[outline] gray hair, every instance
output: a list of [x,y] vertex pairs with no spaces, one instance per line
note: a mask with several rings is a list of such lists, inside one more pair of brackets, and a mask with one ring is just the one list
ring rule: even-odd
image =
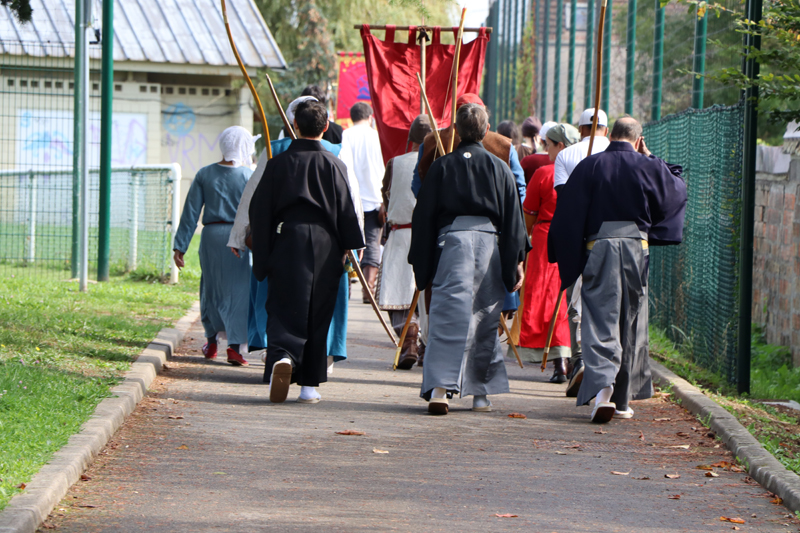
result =
[[610,140],[621,141],[628,141],[634,143],[642,136],[643,129],[640,123],[632,117],[628,115],[625,115],[617,119],[612,129],[610,136]]
[[456,117],[456,127],[458,134],[462,141],[475,142],[481,142],[485,137],[488,125],[488,115],[484,107],[477,104],[465,104],[458,109]]

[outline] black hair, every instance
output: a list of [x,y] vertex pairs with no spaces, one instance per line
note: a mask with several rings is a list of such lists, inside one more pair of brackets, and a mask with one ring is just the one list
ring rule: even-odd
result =
[[320,103],[327,104],[327,95],[325,91],[317,85],[308,85],[302,90],[301,96],[312,96],[316,98]]
[[352,106],[350,110],[350,118],[354,123],[368,119],[373,113],[372,108],[366,103],[362,102],[358,102]]
[[295,120],[301,137],[319,137],[324,131],[328,121],[328,116],[327,109],[324,104],[311,100],[307,100],[298,104],[295,110]]

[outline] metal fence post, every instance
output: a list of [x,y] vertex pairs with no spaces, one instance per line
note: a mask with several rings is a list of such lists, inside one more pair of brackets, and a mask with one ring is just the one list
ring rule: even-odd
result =
[[28,230],[28,245],[26,261],[28,263],[35,263],[36,247],[36,229],[37,215],[36,211],[37,207],[37,195],[36,176],[33,170],[28,172],[29,182],[29,207]]
[[[137,268],[138,238],[139,194],[139,173],[133,172],[131,176],[130,191],[130,213],[129,244],[128,270],[132,271]],[[175,227],[172,231],[176,231]]]
[[484,100],[494,117],[498,115],[498,64],[499,30],[498,26],[499,22],[499,0],[491,4],[489,15],[489,25],[494,28],[498,37],[489,41],[487,48],[486,74],[484,90]]
[[554,61],[553,102],[553,120],[559,122],[560,85],[561,77],[561,50],[563,27],[563,0],[557,0],[556,28],[555,47]]
[[109,276],[111,177],[111,156],[112,138],[113,76],[114,65],[113,60],[113,1],[103,1],[102,6],[102,55],[101,78],[101,119],[100,132],[101,138],[100,157],[99,193],[97,281],[109,281]]
[[80,146],[85,146],[84,132],[85,123],[81,116],[85,117],[83,106],[85,89],[83,70],[88,67],[84,62],[86,43],[86,37],[84,23],[84,0],[75,0],[75,24],[74,96],[73,121],[73,179],[72,202],[71,268],[71,278],[78,278],[80,271],[80,218],[81,209],[80,200],[81,168],[83,163],[81,156],[83,152]]
[[[740,236],[739,289],[739,305],[737,376],[737,389],[739,393],[749,392],[750,388],[752,290],[753,264],[753,247],[755,200],[756,162],[757,129],[758,121],[757,106],[759,94],[758,85],[753,85],[745,91],[743,159],[742,174],[742,202]],[[762,0],[747,0],[747,18],[754,26],[762,20]],[[759,64],[754,58],[747,58],[745,65],[745,73],[751,82],[758,78]],[[753,35],[745,34],[744,41],[745,50],[760,49],[761,39],[759,34]]]
[[[171,176],[173,181],[171,225],[172,239],[170,244],[174,245],[174,241],[180,222],[180,206],[181,184],[181,166],[177,163],[172,164]],[[179,270],[173,261],[171,261],[170,282],[174,284],[178,283],[179,279]]]
[[611,47],[612,37],[611,33],[613,24],[612,25],[613,15],[612,11],[613,5],[613,0],[607,3],[605,24],[602,62],[603,66],[601,93],[601,109],[610,115],[609,102],[609,88],[611,64]]
[[655,0],[655,20],[654,37],[652,89],[651,120],[656,121],[661,119],[662,89],[663,60],[664,36],[664,9],[661,5],[661,0]]
[[695,28],[694,56],[693,65],[692,100],[692,107],[696,109],[702,109],[704,97],[704,84],[705,64],[707,33],[707,13],[704,11],[701,18],[698,11],[698,17],[696,21]]
[[543,34],[543,53],[542,64],[541,103],[542,115],[541,120],[546,121],[547,97],[548,60],[549,50],[549,17],[551,0],[544,0]]
[[585,60],[584,93],[584,103],[583,108],[588,110],[592,105],[592,75],[594,70],[593,65],[593,58],[594,54],[593,49],[594,21],[594,0],[588,0],[587,5],[587,19],[585,43]]
[[514,0],[514,13],[513,36],[512,74],[510,92],[510,118],[514,121],[517,108],[516,104],[518,56],[519,30],[520,25],[519,6],[519,0]]
[[628,0],[627,35],[626,67],[625,90],[625,113],[633,116],[634,85],[636,38],[637,0]]
[[570,5],[570,23],[569,46],[568,71],[567,90],[566,117],[566,122],[571,124],[574,111],[575,58],[576,34],[576,20],[577,0],[571,0]]

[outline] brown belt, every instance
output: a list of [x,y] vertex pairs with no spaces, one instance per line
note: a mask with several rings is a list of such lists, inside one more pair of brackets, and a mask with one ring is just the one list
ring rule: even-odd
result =
[[409,229],[413,228],[411,223],[407,224],[403,224],[397,225],[395,224],[391,225],[391,231],[395,231],[401,229]]
[[219,224],[233,224],[233,222],[221,221],[213,221],[215,222],[210,222],[202,224],[205,226]]

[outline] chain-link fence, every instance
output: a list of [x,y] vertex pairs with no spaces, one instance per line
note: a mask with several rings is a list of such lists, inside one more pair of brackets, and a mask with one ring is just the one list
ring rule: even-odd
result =
[[[74,49],[72,43],[60,44],[2,42],[0,58],[0,274],[68,278],[77,258],[78,250],[77,210],[79,190],[73,178]],[[129,164],[111,171],[111,211],[110,262],[113,272],[140,270],[143,274],[163,276],[170,272],[170,252],[173,227],[173,199],[179,197],[180,169],[177,165],[154,166]],[[89,172],[89,242],[90,274],[96,271],[97,252],[100,131],[100,99],[99,72],[90,71],[87,149]],[[114,113],[117,130],[140,131],[136,114]],[[118,163],[136,159],[135,154],[119,154]],[[91,45],[91,57],[99,57],[99,45]],[[139,144],[126,144],[125,151],[136,150]]]
[[651,248],[650,263],[650,322],[665,329],[673,340],[688,346],[696,362],[734,382],[736,378],[738,319],[738,268],[739,214],[741,203],[743,134],[741,126],[744,107],[739,104],[729,107],[717,106],[703,110],[689,110],[646,125],[645,132],[649,150],[670,162],[683,165],[689,200],[687,206],[683,245]]

